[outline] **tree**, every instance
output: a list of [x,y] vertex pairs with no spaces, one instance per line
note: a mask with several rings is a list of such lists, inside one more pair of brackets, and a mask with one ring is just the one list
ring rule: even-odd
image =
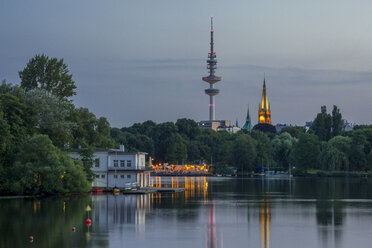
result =
[[111,128],[106,118],[102,117],[97,120],[96,116],[92,113],[86,108],[79,108],[71,111],[69,119],[71,122],[75,123],[72,131],[74,139],[72,147],[76,148],[80,145],[85,144],[89,146],[96,147],[110,147],[114,146],[114,142],[110,136],[110,132]]
[[174,135],[177,133],[177,128],[174,123],[170,122],[167,122],[159,124],[154,128],[152,139],[154,140],[155,150],[156,157],[157,161],[166,161],[167,159],[166,155],[169,151],[168,150],[169,147],[173,142]]
[[173,163],[180,163],[186,161],[187,157],[187,148],[183,141],[183,140],[182,136],[178,134],[173,135],[167,139],[167,143],[168,145],[166,149],[165,157],[165,161]]
[[177,128],[179,133],[189,139],[195,139],[200,133],[200,128],[199,128],[197,123],[193,120],[184,118],[182,119],[178,119],[176,123]]
[[39,133],[48,135],[52,141],[54,145],[62,149],[68,149],[72,143],[73,139],[72,133],[72,129],[77,125],[69,120],[68,119],[70,113],[74,107],[70,102],[64,101],[57,97],[49,93],[43,89],[32,89],[25,94],[25,102],[30,106],[32,106],[36,113],[37,124],[36,126]]
[[295,126],[288,126],[290,127],[285,127],[281,129],[281,133],[287,132],[288,133],[292,136],[292,137],[297,138],[303,133],[304,133],[304,131],[303,127]]
[[342,116],[339,109],[338,109],[336,105],[333,106],[332,115],[332,131],[331,136],[334,137],[340,135],[343,128],[343,125]]
[[318,158],[320,151],[320,143],[318,137],[313,134],[309,134],[305,133],[299,136],[298,142],[294,145],[293,153],[292,155],[295,162],[295,164],[296,168],[301,169],[307,170],[308,169],[314,169],[319,167]]
[[324,146],[319,156],[320,164],[321,169],[331,171],[339,171],[337,170],[347,171],[349,168],[349,162],[347,154],[336,148],[333,144],[329,142],[324,145]]
[[[80,165],[76,166],[71,158],[68,154],[61,151],[53,145],[50,139],[45,135],[34,135],[23,142],[20,146],[20,151],[16,154],[14,167],[8,173],[8,182],[7,189],[14,193],[24,193],[35,194],[46,193],[48,194],[69,192],[81,192],[89,190],[89,184],[85,177],[81,177],[84,173]],[[76,180],[76,183],[71,182]]]
[[34,132],[34,128],[36,124],[35,114],[35,110],[30,106],[26,104],[19,98],[8,93],[4,94],[0,94],[0,108],[3,114],[3,119],[9,126],[9,130],[12,138],[12,142],[16,145],[26,136]]
[[76,94],[75,90],[76,88],[75,83],[72,79],[72,75],[70,74],[66,64],[64,64],[63,59],[58,60],[57,58],[50,58],[44,54],[40,55],[37,55],[31,59],[23,70],[18,73],[21,79],[21,87],[27,91],[32,89],[39,88],[44,89],[62,99],[68,98]]
[[366,169],[366,156],[365,147],[367,144],[367,140],[365,135],[361,132],[358,132],[358,131],[353,133],[351,139],[350,160],[350,169],[353,170],[358,171]]
[[274,160],[276,161],[279,166],[286,168],[288,168],[290,164],[290,157],[293,147],[297,142],[297,139],[292,137],[289,133],[285,132],[284,132],[279,135],[275,136],[273,140],[272,141],[272,148]]
[[317,116],[314,120],[312,125],[310,129],[314,134],[318,136],[321,141],[328,141],[331,137],[331,128],[332,120],[331,115],[327,114],[326,107],[327,106],[321,106],[321,112],[317,114]]
[[372,170],[372,148],[367,157],[367,166],[366,166],[368,170]]
[[257,151],[256,153],[255,143],[253,139],[248,135],[242,134],[237,137],[233,143],[231,149],[231,158],[233,166],[234,166],[238,167],[241,172],[246,172],[251,171],[255,168],[255,164],[253,163],[256,161]]
[[272,145],[270,140],[266,133],[260,131],[254,130],[250,132],[251,137],[255,140],[255,145],[257,153],[255,164],[260,165],[264,167],[265,165],[270,164],[272,157]]
[[330,145],[349,156],[352,142],[352,139],[349,137],[340,136],[336,136],[329,140],[328,143]]
[[93,160],[94,150],[92,147],[85,143],[82,143],[82,144],[78,152],[81,158],[82,163],[82,167],[84,171],[86,176],[86,180],[91,183],[94,179],[94,174],[91,169],[92,169],[93,164]]

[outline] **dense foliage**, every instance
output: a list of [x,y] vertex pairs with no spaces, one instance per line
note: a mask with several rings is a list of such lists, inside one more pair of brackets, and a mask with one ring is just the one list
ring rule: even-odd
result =
[[125,144],[127,151],[146,151],[154,158],[156,163],[160,162],[177,163],[200,163],[205,162],[213,165],[214,172],[225,173],[228,167],[236,167],[239,173],[245,174],[250,173],[259,167],[263,167],[278,170],[287,170],[294,167],[300,173],[313,170],[336,171],[366,171],[372,168],[372,126],[359,126],[354,131],[344,132],[343,127],[342,116],[337,106],[333,107],[332,114],[328,114],[325,106],[321,106],[321,111],[316,117],[310,130],[307,134],[302,127],[286,127],[279,133],[274,134],[257,131],[252,131],[247,133],[241,132],[234,134],[209,130],[200,130],[195,121],[188,119],[180,119],[175,123],[170,122],[158,124],[151,121],[147,121],[143,123],[137,123],[129,127],[111,129],[111,136],[118,143]]
[[[74,90],[76,86],[63,61],[43,55],[37,55],[31,60],[20,74],[21,80],[20,86],[10,84],[3,80],[0,86],[0,194],[49,194],[71,192],[80,192],[87,191],[93,176],[90,168],[93,152],[92,147],[113,147],[115,143],[110,136],[111,127],[105,117],[98,118],[86,108],[76,108],[69,97],[75,94]],[[72,149],[80,147],[82,161],[72,160],[68,152]]]

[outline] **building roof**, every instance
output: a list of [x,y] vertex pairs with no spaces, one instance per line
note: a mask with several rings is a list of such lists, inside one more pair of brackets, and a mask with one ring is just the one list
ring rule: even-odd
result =
[[[146,155],[149,153],[143,152],[124,152],[119,150],[121,149],[104,148],[93,148],[93,151],[96,152],[106,152],[111,154],[124,155],[131,155],[142,154]],[[78,152],[81,150],[78,148],[76,149],[72,149],[71,152]]]

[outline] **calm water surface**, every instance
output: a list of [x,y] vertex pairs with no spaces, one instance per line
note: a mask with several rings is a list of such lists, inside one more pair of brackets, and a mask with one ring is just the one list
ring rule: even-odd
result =
[[[190,248],[204,247],[208,248],[251,247],[259,248],[292,247],[310,248],[319,247],[371,247],[372,239],[372,179],[340,179],[272,178],[261,179],[255,178],[238,179],[234,178],[176,177],[155,177],[153,181],[154,186],[169,187],[187,187],[187,192],[172,194],[122,195],[115,196],[110,194],[62,197],[52,197],[36,199],[0,199],[0,247],[56,247],[169,247]],[[89,213],[92,223],[90,227],[84,225]],[[88,204],[93,209],[89,212],[85,211]],[[34,236],[34,243],[29,242],[30,235]],[[72,232],[72,226],[76,226],[76,232]]]

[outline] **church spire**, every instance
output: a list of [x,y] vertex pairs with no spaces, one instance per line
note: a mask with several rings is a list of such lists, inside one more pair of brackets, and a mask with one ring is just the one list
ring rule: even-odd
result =
[[269,109],[269,106],[267,97],[266,88],[266,81],[264,77],[263,85],[262,96],[261,100],[261,104],[260,109],[262,109],[266,111],[270,110]]
[[248,107],[246,119],[246,121],[243,127],[242,126],[242,130],[251,131],[253,127],[251,121],[251,119],[249,111],[249,104]]
[[261,101],[259,105],[259,107],[258,114],[259,118],[258,122],[260,123],[271,124],[271,115],[270,104],[268,101],[266,87],[266,79],[264,75],[262,94]]

